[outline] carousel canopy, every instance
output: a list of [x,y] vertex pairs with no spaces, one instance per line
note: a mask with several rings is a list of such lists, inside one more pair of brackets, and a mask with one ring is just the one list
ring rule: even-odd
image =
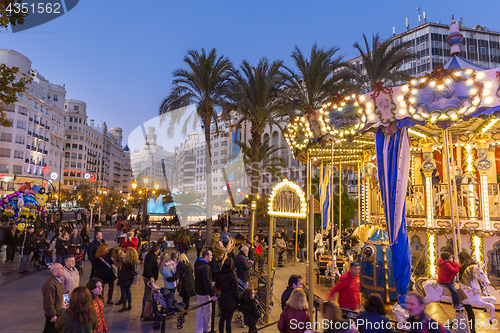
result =
[[[442,130],[452,126],[455,133],[460,129],[465,133],[483,133],[494,130],[499,123],[494,113],[500,110],[500,68],[486,69],[455,55],[444,67],[438,67],[431,73],[419,78],[415,78],[406,84],[395,87],[386,87],[381,83],[377,84],[374,91],[363,95],[354,94],[342,97],[335,96],[323,104],[321,108],[306,115],[293,118],[289,123],[285,132],[285,137],[295,157],[303,159],[306,152],[319,159],[329,159],[332,141],[335,145],[335,156],[347,164],[359,162],[364,149],[373,148],[375,132],[380,129],[387,133],[392,133],[405,126],[409,127],[410,146],[419,139],[427,137],[441,136]],[[452,52],[459,53],[458,45],[463,38],[453,21],[448,40],[452,46]]]

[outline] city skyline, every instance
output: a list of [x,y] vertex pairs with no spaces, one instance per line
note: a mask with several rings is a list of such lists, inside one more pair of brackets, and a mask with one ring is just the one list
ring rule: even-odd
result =
[[[418,7],[426,11],[427,21],[450,24],[452,14],[458,19],[463,17],[465,26],[482,25],[494,30],[500,30],[493,15],[489,17],[481,10],[470,9],[470,2],[455,1],[453,7],[444,4],[427,1],[403,3],[396,2],[380,3],[363,2],[365,10],[359,11],[359,3],[333,3],[319,0],[310,7],[299,1],[244,4],[224,1],[216,5],[200,3],[195,7],[179,3],[154,3],[154,10],[148,10],[149,20],[138,19],[132,2],[123,1],[120,7],[105,3],[100,5],[98,12],[92,1],[81,3],[68,13],[57,19],[27,31],[14,34],[2,30],[3,43],[0,47],[13,49],[30,58],[41,73],[50,73],[51,81],[67,87],[67,98],[85,101],[93,118],[99,123],[111,119],[116,126],[123,128],[125,139],[138,124],[157,116],[160,103],[170,90],[172,70],[185,67],[182,60],[188,49],[217,48],[218,52],[230,58],[237,67],[244,58],[254,65],[261,56],[284,60],[285,65],[291,65],[290,54],[294,45],[298,45],[306,54],[315,41],[322,47],[339,47],[346,60],[356,56],[356,51],[352,46],[356,41],[361,42],[363,32],[368,36],[378,32],[384,39],[391,36],[394,26],[397,34],[406,30],[405,23],[408,16],[410,29],[418,25]],[[317,12],[332,12],[333,19],[320,17]],[[491,13],[500,8],[500,4],[492,3],[488,5]],[[77,41],[77,47],[67,49],[67,42]],[[398,12],[400,16],[387,18],[387,14]],[[82,24],[88,19],[92,19],[93,25]],[[180,26],[182,34],[176,32]]]

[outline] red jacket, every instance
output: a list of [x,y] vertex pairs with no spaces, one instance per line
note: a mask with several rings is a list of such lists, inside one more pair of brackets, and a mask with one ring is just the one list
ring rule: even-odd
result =
[[138,243],[138,239],[136,238],[132,238],[122,243],[122,247],[125,251],[127,248],[128,247],[134,247],[132,248],[137,249]]
[[456,263],[452,263],[448,261],[441,258],[438,258],[437,264],[438,268],[438,282],[442,284],[445,283],[453,283],[453,281],[460,269],[460,264]]
[[308,309],[302,310],[296,310],[286,306],[281,314],[278,324],[278,328],[281,333],[303,333],[306,329],[310,329],[311,324],[307,325],[306,323],[311,323],[311,318]]
[[359,291],[360,281],[359,276],[354,278],[349,271],[342,275],[337,283],[330,291],[328,295],[328,299],[333,298],[334,294],[338,292],[339,296],[338,302],[340,307],[342,307],[354,310],[357,309],[360,304],[360,298]]

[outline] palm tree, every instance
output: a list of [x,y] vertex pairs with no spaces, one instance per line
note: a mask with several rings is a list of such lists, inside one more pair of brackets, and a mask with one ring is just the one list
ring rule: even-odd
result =
[[249,152],[251,163],[251,192],[253,198],[258,194],[259,177],[260,173],[259,168],[259,151],[261,146],[262,136],[266,126],[271,126],[274,124],[281,128],[279,124],[281,118],[284,114],[285,101],[282,94],[282,89],[283,78],[281,72],[283,61],[277,61],[271,62],[263,56],[256,67],[252,67],[247,61],[243,61],[239,71],[234,71],[229,94],[230,101],[227,106],[227,110],[233,110],[237,112],[242,116],[242,120],[248,120],[251,124],[251,152]]
[[355,77],[355,73],[348,64],[342,61],[342,56],[335,57],[339,49],[337,48],[323,49],[314,44],[311,49],[310,60],[306,59],[301,50],[296,46],[291,56],[294,60],[297,69],[297,73],[285,66],[286,72],[282,73],[286,79],[285,83],[287,88],[287,92],[293,104],[294,108],[304,115],[310,114],[311,112],[320,108],[322,104],[336,94],[349,93],[356,90]]
[[[262,172],[268,172],[274,174],[279,170],[288,166],[286,164],[282,157],[277,156],[277,153],[286,147],[272,147],[268,138],[264,142],[262,142],[258,152],[258,163],[259,179]],[[248,146],[243,142],[238,142],[238,145],[241,147],[243,155],[243,160],[246,166],[251,166],[253,162],[252,158],[253,149],[252,145],[254,141],[250,141],[250,145]],[[249,171],[254,169],[248,168]]]
[[[194,130],[200,118],[204,128],[206,147],[205,153],[207,189],[206,198],[207,239],[212,233],[212,180],[211,173],[212,169],[211,150],[211,125],[212,121],[218,122],[215,108],[223,104],[226,97],[228,83],[232,72],[233,66],[230,60],[223,56],[218,57],[215,47],[207,54],[203,48],[201,54],[195,50],[189,50],[188,55],[184,57],[184,62],[188,65],[188,69],[178,69],[173,72],[174,77],[172,90],[168,96],[162,103],[159,110],[160,115],[171,114],[168,134],[173,135],[173,127],[179,124],[185,113],[190,109],[186,108],[193,103],[197,110],[189,115],[183,126],[183,134],[186,134],[188,123],[193,123]],[[172,113],[170,112],[180,108],[179,112]]]
[[373,36],[371,49],[368,42],[367,37],[363,34],[366,50],[363,50],[357,42],[353,45],[359,52],[363,62],[363,66],[367,74],[360,74],[360,87],[365,92],[372,90],[377,82],[385,82],[386,85],[395,85],[409,80],[412,76],[400,69],[404,62],[415,59],[416,55],[409,50],[409,42],[402,43],[397,45],[391,45],[393,39],[388,39],[382,42],[378,34]]
[[182,227],[182,222],[187,222],[187,218],[190,216],[199,216],[203,211],[203,209],[198,203],[202,201],[203,197],[200,193],[193,191],[189,192],[185,192],[173,193],[172,197],[174,204],[175,211],[178,217]]

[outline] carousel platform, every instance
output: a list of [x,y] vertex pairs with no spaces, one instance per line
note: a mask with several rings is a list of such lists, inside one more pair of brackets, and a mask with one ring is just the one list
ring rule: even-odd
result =
[[[437,320],[444,325],[448,321],[451,326],[455,311],[450,303],[442,302],[435,302],[428,305],[425,312],[432,318]],[[494,322],[488,326],[489,318],[490,318],[489,314],[480,309],[474,309],[477,324],[476,329],[476,333],[483,333],[490,332],[493,330],[497,330],[500,326],[500,313],[498,307],[495,316],[496,323]],[[315,275],[312,284],[313,292],[317,301],[321,302],[327,299],[328,294],[332,287],[332,282],[323,276],[318,280]],[[305,277],[305,265],[298,267],[287,267],[289,272],[295,268],[297,272],[293,274],[299,274]],[[394,320],[391,314],[395,302],[390,302],[386,304],[386,311],[390,319]],[[306,283],[304,284],[305,288],[309,289],[310,285],[306,278]],[[361,295],[362,304],[364,295]],[[279,276],[279,270],[275,275]]]

